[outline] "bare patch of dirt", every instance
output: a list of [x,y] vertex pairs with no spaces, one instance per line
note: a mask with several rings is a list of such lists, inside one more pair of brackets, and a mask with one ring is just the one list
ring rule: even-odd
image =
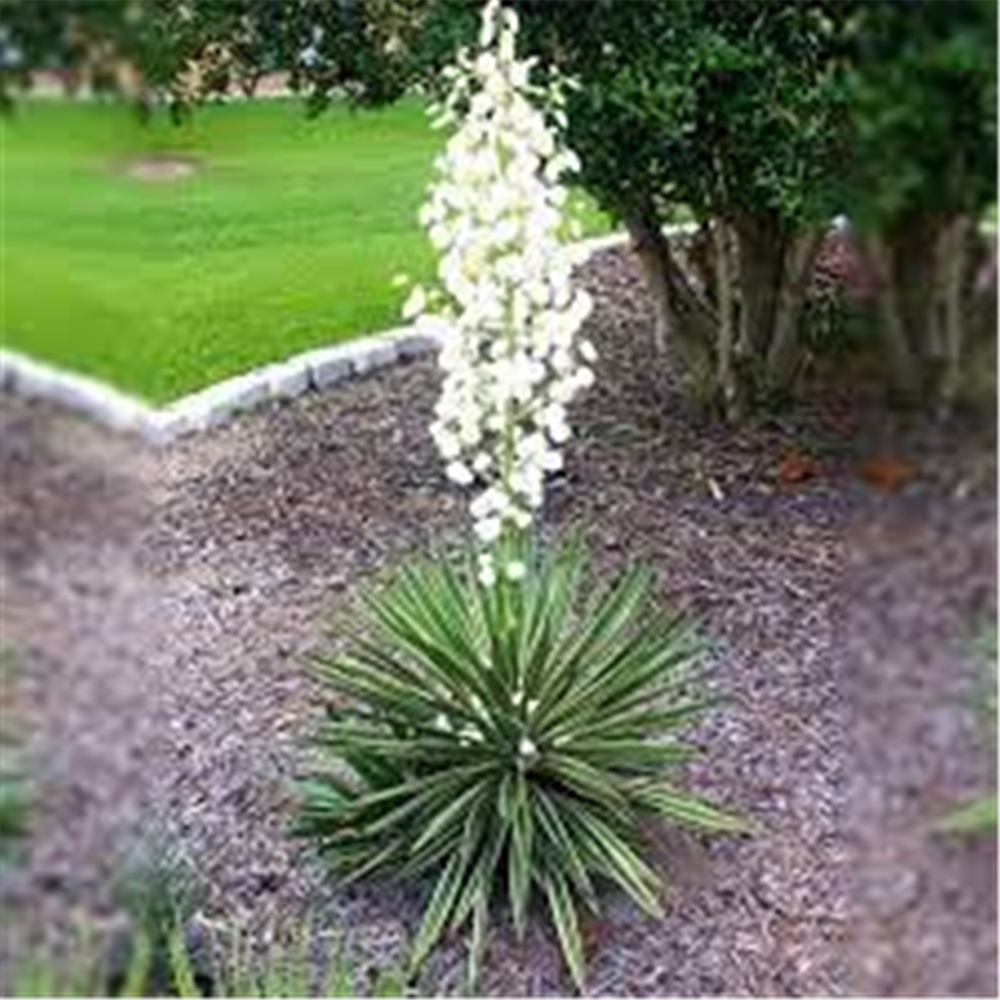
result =
[[126,177],[142,182],[156,184],[167,184],[189,179],[202,171],[202,164],[197,158],[176,154],[159,154],[133,158],[125,162],[121,168]]

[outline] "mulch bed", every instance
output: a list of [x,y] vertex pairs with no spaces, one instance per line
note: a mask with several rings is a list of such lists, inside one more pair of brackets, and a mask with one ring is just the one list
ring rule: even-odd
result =
[[[587,267],[599,306],[591,324],[602,358],[601,381],[579,410],[579,431],[547,511],[546,529],[582,528],[602,572],[639,559],[657,568],[663,598],[695,614],[713,642],[714,681],[731,699],[698,733],[706,754],[688,773],[691,785],[757,818],[760,835],[707,841],[671,833],[657,851],[671,887],[668,916],[652,922],[613,898],[603,921],[587,928],[592,992],[623,995],[996,995],[996,842],[932,834],[934,819],[993,780],[969,697],[978,673],[967,645],[995,614],[995,444],[992,422],[965,418],[932,429],[885,417],[870,401],[834,397],[733,430],[687,412],[651,360],[650,320],[634,269],[625,254],[606,253]],[[301,665],[309,651],[330,643],[323,629],[350,610],[354,584],[464,528],[463,498],[446,486],[426,432],[437,385],[432,362],[420,360],[153,453],[35,403],[0,402],[0,573],[3,639],[22,663],[15,689],[40,794],[27,858],[3,889],[30,926],[65,920],[66,912],[110,913],[110,875],[141,831],[166,830],[196,862],[210,889],[208,913],[222,921],[315,918],[349,939],[363,969],[398,959],[419,913],[413,896],[389,886],[341,892],[287,831],[302,739],[320,708]],[[499,934],[483,986],[495,994],[552,994],[566,990],[554,943],[538,928],[522,946]],[[459,986],[463,956],[457,941],[430,964],[427,989]]]

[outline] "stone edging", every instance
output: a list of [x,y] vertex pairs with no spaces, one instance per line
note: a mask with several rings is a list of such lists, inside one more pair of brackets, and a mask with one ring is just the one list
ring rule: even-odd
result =
[[312,389],[322,389],[404,359],[427,353],[438,347],[434,341],[406,327],[317,350],[312,350],[225,380],[158,408],[95,379],[56,368],[15,352],[0,349],[0,387],[22,397],[45,399],[118,431],[136,433],[152,444],[165,444],[181,436],[221,426],[235,415],[248,412],[270,402],[292,399]]
[[[93,378],[76,374],[35,360],[17,352],[0,349],[0,388],[24,397],[48,400],[118,431],[136,433],[150,443],[165,444],[181,436],[221,426],[236,415],[253,410],[269,402],[289,400],[312,390],[323,390],[335,384],[403,360],[430,353],[438,347],[436,339],[416,333],[412,327],[401,327],[365,336],[326,348],[315,349],[225,380],[158,408]],[[588,255],[627,243],[627,234],[615,233],[581,242]],[[685,233],[696,228],[688,223],[668,227],[668,232]]]

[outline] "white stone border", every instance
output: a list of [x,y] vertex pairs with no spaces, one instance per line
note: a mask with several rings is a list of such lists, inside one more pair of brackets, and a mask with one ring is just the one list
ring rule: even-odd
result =
[[26,398],[39,398],[54,402],[72,411],[86,415],[116,430],[136,432],[151,437],[158,412],[141,400],[123,393],[100,381],[46,364],[14,351],[0,349],[0,388]]
[[[310,390],[323,390],[335,384],[406,359],[430,353],[439,346],[435,339],[416,333],[412,327],[402,327],[368,335],[330,347],[308,351],[225,380],[159,408],[117,390],[100,381],[45,364],[16,352],[0,348],[0,388],[30,398],[44,398],[116,430],[137,433],[151,443],[164,444],[181,436],[221,426],[236,415],[253,410],[267,403],[292,399]],[[617,232],[580,242],[588,256],[629,242],[627,233]],[[668,235],[690,234],[698,230],[695,223],[680,223],[664,227]],[[985,232],[996,234],[996,224],[988,221],[981,226]],[[848,224],[844,217],[837,217],[834,226]]]
[[165,444],[181,436],[224,425],[235,415],[248,412],[268,403],[292,399],[312,389],[321,389],[405,359],[428,353],[437,348],[437,342],[408,328],[398,328],[322,349],[308,351],[281,362],[271,364],[220,382],[159,408],[123,393],[102,382],[36,361],[18,352],[0,349],[0,387],[22,397],[45,399],[116,430],[135,433],[151,443]]

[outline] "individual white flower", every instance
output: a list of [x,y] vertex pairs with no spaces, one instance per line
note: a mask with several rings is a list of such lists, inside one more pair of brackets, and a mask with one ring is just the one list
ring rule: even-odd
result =
[[495,516],[490,516],[477,521],[474,529],[480,541],[488,545],[492,544],[498,540],[502,531],[502,522],[500,518]]
[[538,752],[536,744],[527,736],[523,736],[520,741],[518,747],[518,755],[522,760],[529,761],[537,757]]
[[403,306],[402,313],[404,318],[411,321],[424,311],[427,304],[426,293],[421,285],[416,285],[411,292]]
[[483,520],[493,515],[503,507],[504,497],[502,492],[497,486],[490,486],[472,501],[470,505],[470,511],[475,520]]
[[558,444],[560,439],[556,435],[561,434],[564,429],[568,430],[567,412],[564,405],[555,402],[548,405],[543,412],[542,417],[543,426]]
[[525,563],[519,560],[511,560],[505,567],[504,571],[507,579],[513,582],[517,582],[521,580],[526,576],[527,570]]
[[553,449],[548,449],[542,457],[542,463],[543,469],[547,472],[553,473],[561,471],[564,465],[564,461],[561,453]]
[[471,469],[463,462],[456,460],[449,463],[446,469],[447,478],[458,485],[463,486],[471,485],[475,478]]
[[497,578],[495,569],[491,562],[480,564],[478,574],[479,581],[485,588],[492,588],[497,583]]
[[522,507],[517,507],[511,513],[510,520],[517,529],[522,531],[530,527],[532,520],[532,516],[530,512]]

